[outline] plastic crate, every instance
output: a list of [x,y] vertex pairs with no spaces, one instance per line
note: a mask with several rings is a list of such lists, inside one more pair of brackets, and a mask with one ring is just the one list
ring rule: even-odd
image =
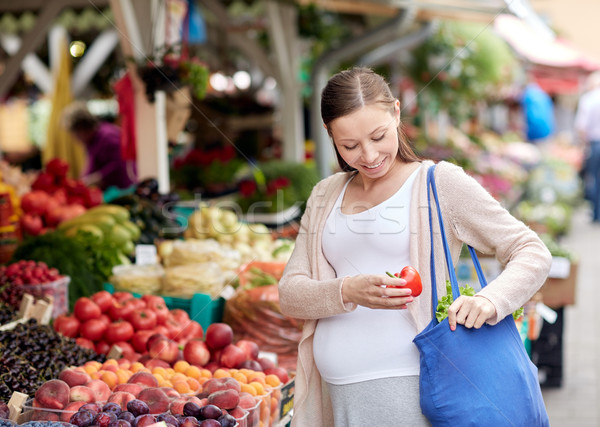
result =
[[[195,293],[191,298],[179,298],[167,296],[163,296],[166,304],[169,309],[182,309],[188,313],[191,319],[199,322],[204,330],[211,324],[222,321],[225,300],[221,297],[214,299],[208,294]],[[110,283],[104,283],[104,289],[113,294],[116,288]],[[135,297],[139,298],[143,294],[132,293]]]

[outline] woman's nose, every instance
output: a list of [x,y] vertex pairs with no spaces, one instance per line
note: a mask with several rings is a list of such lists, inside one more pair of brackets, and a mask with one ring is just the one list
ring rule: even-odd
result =
[[366,143],[364,147],[363,145],[362,152],[362,158],[365,163],[370,163],[376,160],[377,160],[378,154],[378,153],[373,143]]

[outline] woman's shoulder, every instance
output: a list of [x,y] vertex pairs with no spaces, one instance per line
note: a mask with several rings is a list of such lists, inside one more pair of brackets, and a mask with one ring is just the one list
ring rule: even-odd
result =
[[337,188],[341,188],[347,181],[352,176],[353,172],[337,172],[321,180],[317,183],[313,189],[313,194],[322,195],[335,191]]

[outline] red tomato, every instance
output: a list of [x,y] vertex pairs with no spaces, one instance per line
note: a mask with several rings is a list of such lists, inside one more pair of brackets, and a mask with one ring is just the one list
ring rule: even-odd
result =
[[133,298],[133,294],[129,293],[131,292],[118,291],[113,293],[113,297],[118,301],[120,302]]
[[181,335],[187,340],[194,338],[203,338],[203,331],[202,327],[198,322],[193,320],[189,320],[188,322],[184,323],[181,331]]
[[166,322],[169,316],[169,310],[167,306],[162,297],[157,297],[161,299],[146,300],[147,307],[155,312],[157,319],[157,324],[162,325]]
[[116,301],[108,310],[108,314],[110,318],[114,321],[123,319],[127,319],[131,315],[135,308],[129,301],[122,302]]
[[153,329],[157,324],[157,316],[153,310],[146,308],[135,310],[131,313],[128,319],[133,326],[135,330],[144,330]]
[[166,335],[169,338],[173,340],[177,340],[183,337],[180,332],[182,328],[182,325],[178,322],[171,318],[169,318],[164,325],[168,331]]
[[80,329],[80,333],[83,337],[88,339],[92,341],[99,341],[103,336],[106,330],[108,325],[102,320],[98,318],[94,318],[86,321],[81,324]]
[[141,296],[141,299],[149,306],[151,302],[161,303],[164,305],[166,305],[164,298],[162,296],[149,294],[145,294]]
[[101,320],[107,327],[112,321],[112,320],[107,314],[103,313],[98,318],[98,320]]
[[107,291],[99,291],[92,295],[91,298],[100,308],[103,313],[107,311],[113,304],[114,300],[113,296]]
[[94,301],[87,297],[81,297],[75,302],[74,309],[74,315],[81,321],[85,321],[94,318],[98,318],[101,313],[101,309]]
[[101,354],[107,354],[109,351],[111,346],[112,345],[107,342],[103,340],[102,341],[98,341],[95,345],[95,349],[96,353]]
[[131,340],[131,343],[136,352],[145,353],[147,352],[147,348],[146,344],[150,336],[154,335],[157,332],[154,330],[137,330],[134,334]]
[[400,273],[395,273],[394,276],[398,277],[407,281],[405,287],[411,288],[411,295],[415,297],[420,295],[422,291],[422,285],[421,278],[419,274],[415,268],[410,266],[405,266]]
[[120,341],[128,341],[132,338],[134,334],[134,330],[132,325],[127,321],[123,320],[119,320],[109,324],[105,333],[105,339],[110,343],[114,343]]
[[81,347],[86,348],[93,350],[95,350],[95,347],[94,343],[90,340],[86,338],[82,337],[78,337],[77,339],[76,337],[76,344]]
[[158,334],[161,334],[167,337],[169,337],[170,332],[168,328],[163,324],[162,325],[158,325],[154,328],[154,332]]
[[129,303],[129,304],[133,305],[134,309],[137,310],[146,308],[146,303],[142,300],[135,297],[125,301],[125,303]]
[[190,320],[188,313],[184,310],[182,309],[177,308],[170,310],[169,317],[175,320],[177,323],[182,324]]
[[80,321],[76,317],[63,314],[58,316],[54,319],[53,326],[56,331],[66,337],[73,338],[77,337],[79,333]]

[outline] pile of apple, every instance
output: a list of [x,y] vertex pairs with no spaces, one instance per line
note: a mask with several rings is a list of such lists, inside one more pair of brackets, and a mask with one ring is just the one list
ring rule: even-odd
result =
[[[204,336],[202,326],[190,318],[187,312],[181,309],[169,309],[161,296],[153,295],[144,295],[138,299],[128,292],[116,292],[112,294],[107,291],[99,291],[88,297],[81,297],[74,304],[73,313],[58,316],[53,323],[54,329],[63,335],[75,339],[80,346],[93,349],[100,354],[108,354],[114,345],[118,346],[124,357],[131,361],[136,361],[149,352],[148,358],[156,358],[174,360],[179,356],[179,346],[184,345],[188,340]],[[164,338],[156,341],[152,348],[147,345],[149,338],[154,335]]]
[[86,186],[81,180],[73,179],[67,177],[69,166],[66,162],[58,158],[54,158],[47,163],[44,170],[40,172],[31,186],[31,191],[23,195],[21,199],[21,207],[23,214],[20,220],[21,228],[26,235],[38,235],[56,227],[60,222],[80,215],[91,207],[99,205],[103,202],[103,194],[99,188]]

